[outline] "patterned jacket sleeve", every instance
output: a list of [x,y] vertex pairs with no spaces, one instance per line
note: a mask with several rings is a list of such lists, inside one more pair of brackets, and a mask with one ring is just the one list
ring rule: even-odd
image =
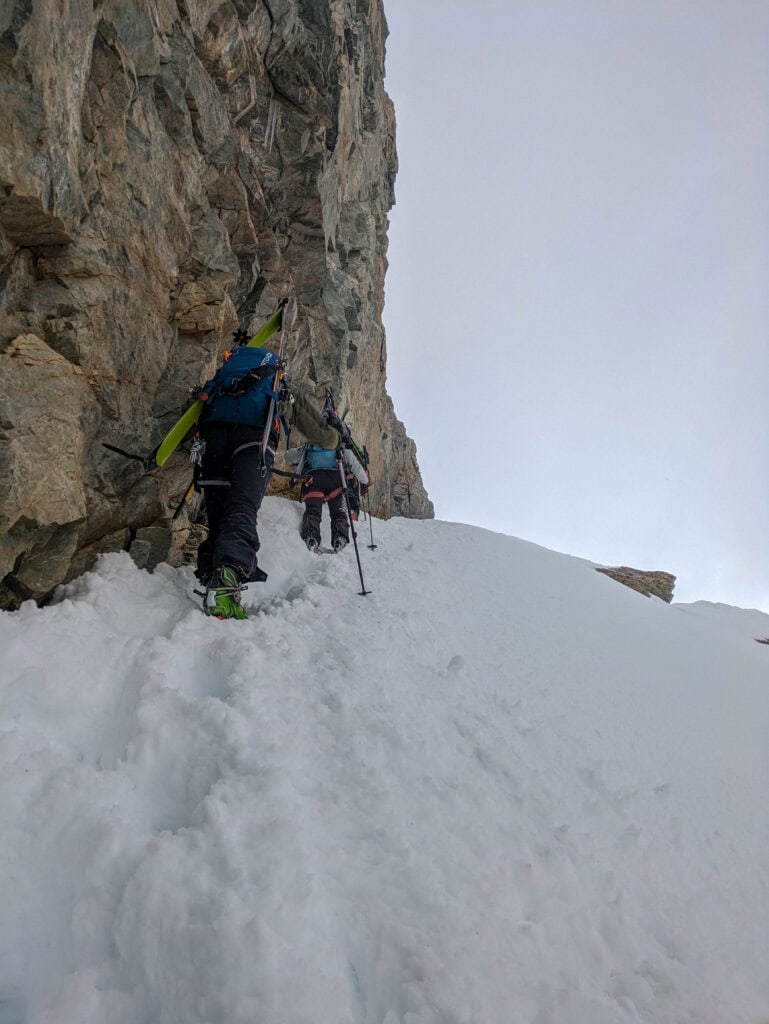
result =
[[314,399],[310,397],[308,386],[292,383],[291,389],[294,399],[292,403],[281,403],[281,411],[286,417],[290,426],[296,429],[311,443],[330,450],[334,450],[341,446],[341,439],[338,431],[328,426],[316,408]]

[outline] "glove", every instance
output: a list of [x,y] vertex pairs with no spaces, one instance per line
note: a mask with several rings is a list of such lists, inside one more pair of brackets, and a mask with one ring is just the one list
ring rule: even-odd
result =
[[345,423],[336,414],[332,413],[328,415],[327,419],[330,426],[337,430],[340,435],[343,444],[348,444],[351,439],[351,434],[349,429]]
[[203,402],[207,401],[211,393],[216,386],[215,381],[212,379],[207,381],[203,384],[190,389],[190,397]]
[[290,389],[290,379],[284,375],[282,375],[279,382],[278,389],[278,402],[285,404],[289,404],[293,403],[294,399]]

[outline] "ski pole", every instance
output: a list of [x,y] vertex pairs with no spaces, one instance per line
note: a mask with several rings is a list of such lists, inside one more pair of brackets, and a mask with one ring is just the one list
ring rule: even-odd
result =
[[337,453],[337,463],[339,470],[342,487],[342,493],[352,537],[355,554],[362,588],[359,593],[361,597],[371,593],[371,591],[366,590],[363,576],[362,569],[357,542],[357,535],[350,511],[349,504],[346,499],[346,494],[347,486],[344,466],[341,448]]
[[370,538],[371,542],[368,546],[370,550],[375,550],[377,546],[373,540],[373,526],[370,507],[370,486],[369,463],[369,454],[365,444],[362,451],[363,464],[369,481],[366,486],[367,511],[370,529]]
[[195,491],[195,480],[193,480],[189,485],[184,495],[178,504],[172,516],[172,521],[177,520],[180,516],[185,507],[191,499]]
[[377,549],[377,546],[373,540],[373,527],[370,506],[370,488],[368,485],[366,489],[367,507],[367,511],[369,522],[371,543],[367,546],[371,550]]

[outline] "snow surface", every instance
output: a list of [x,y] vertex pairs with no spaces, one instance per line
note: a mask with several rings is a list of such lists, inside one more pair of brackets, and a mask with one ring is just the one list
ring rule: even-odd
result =
[[369,596],[361,597],[353,554],[311,556],[298,539],[299,507],[269,498],[259,519],[268,583],[251,589],[251,619],[224,623],[201,615],[190,570],[138,571],[126,555],[104,555],[96,571],[63,588],[55,604],[0,615],[2,690],[0,1024],[708,1024],[763,1024],[769,1016],[769,649],[753,640],[769,634],[769,615],[707,604],[672,606],[636,594],[595,571],[590,563],[476,528],[439,522],[374,521],[377,551],[367,551],[368,524],[359,530]]

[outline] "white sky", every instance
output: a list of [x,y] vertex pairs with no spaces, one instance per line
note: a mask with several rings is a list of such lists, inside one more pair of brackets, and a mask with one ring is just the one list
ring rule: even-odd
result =
[[765,398],[769,389],[769,3],[750,0],[478,0],[384,0],[389,27],[386,86],[396,106],[400,166],[391,223],[385,314],[390,394],[417,447],[421,471],[439,518],[480,525],[604,563],[663,569],[678,575],[677,600],[706,599],[769,609],[767,418]]

